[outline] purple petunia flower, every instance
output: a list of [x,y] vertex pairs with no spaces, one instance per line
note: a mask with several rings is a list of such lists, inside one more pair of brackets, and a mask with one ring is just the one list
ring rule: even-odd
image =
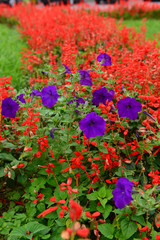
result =
[[65,71],[62,73],[61,74],[61,75],[66,73],[71,74],[72,74],[72,73],[68,66],[64,64],[61,64],[65,67]]
[[97,61],[101,62],[101,66],[111,66],[112,65],[111,58],[108,54],[104,53],[103,53],[99,54],[99,56],[97,57]]
[[105,132],[105,124],[106,126],[104,119],[96,114],[95,112],[91,112],[86,115],[84,119],[82,119],[79,123],[79,127],[83,132],[88,139],[92,137],[101,136],[103,136]]
[[50,73],[47,72],[42,70],[41,73],[44,75],[48,75]]
[[124,87],[125,86],[122,86],[122,90],[125,94],[126,90]]
[[62,130],[58,128],[52,128],[50,131],[50,135],[53,140],[54,138],[54,136],[53,131]]
[[142,108],[142,106],[140,102],[139,102],[134,98],[127,97],[123,99],[122,99],[117,102],[117,105],[119,117],[126,117],[133,120],[137,119],[138,115],[138,112],[140,112]]
[[[79,107],[80,104],[82,104],[82,107],[85,103],[85,100],[83,98],[75,96],[76,99],[74,100],[70,100],[72,101],[68,102],[68,105],[73,104],[71,103],[76,102],[76,108]],[[81,113],[77,110],[74,110],[78,113]]]
[[114,98],[114,90],[111,89],[109,90],[104,87],[99,89],[98,89],[93,92],[93,97],[92,102],[93,104],[98,106],[101,102],[102,103],[105,105],[106,103],[107,98],[109,102]]
[[79,77],[81,86],[82,85],[89,86],[92,86],[92,80],[91,80],[89,72],[84,70],[80,70],[78,71],[80,75]]
[[115,110],[115,106],[112,104],[110,109],[109,112],[110,113],[114,111]]
[[33,92],[30,93],[31,98],[31,102],[33,100],[34,96],[41,97],[41,92],[37,90],[33,89],[32,88]]
[[127,178],[119,178],[116,184],[116,188],[112,191],[113,197],[113,199],[115,203],[116,207],[121,209],[125,207],[125,205],[129,204],[133,199],[132,196],[132,188],[134,184],[135,183],[130,182]]
[[43,88],[41,92],[42,104],[47,107],[52,108],[53,106],[57,101],[60,96],[57,92],[56,86],[54,85],[50,85],[48,86]]
[[2,101],[2,109],[1,114],[6,117],[13,118],[15,118],[16,117],[16,113],[19,108],[20,108],[19,104],[10,97],[6,98]]
[[20,102],[25,103],[26,103],[25,99],[22,97],[26,94],[21,94],[17,96],[17,98]]
[[152,117],[153,116],[144,110],[143,113],[148,116],[148,117],[154,121],[157,121]]

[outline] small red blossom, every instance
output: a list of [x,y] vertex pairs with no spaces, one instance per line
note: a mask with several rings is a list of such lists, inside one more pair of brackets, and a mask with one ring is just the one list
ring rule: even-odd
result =
[[148,226],[146,226],[144,227],[139,231],[146,231],[150,228]]
[[39,218],[42,216],[43,217],[52,212],[57,210],[59,208],[56,206],[54,207],[50,207],[46,210],[42,212],[42,213],[37,216]]
[[71,220],[74,221],[80,219],[82,212],[82,207],[76,202],[71,199],[70,199],[69,203],[70,207],[70,211],[69,212]]
[[22,162],[22,164],[18,164],[17,167],[20,168],[21,168],[25,166]]
[[82,237],[87,237],[90,231],[88,228],[81,228],[77,230],[76,233],[78,235]]

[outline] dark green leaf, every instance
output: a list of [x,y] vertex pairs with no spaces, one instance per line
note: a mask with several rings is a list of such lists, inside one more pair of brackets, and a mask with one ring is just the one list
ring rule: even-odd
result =
[[112,224],[109,224],[106,223],[99,225],[98,228],[103,235],[108,238],[111,239],[113,238],[114,228]]
[[134,222],[130,222],[125,219],[121,221],[121,227],[123,235],[124,235],[125,239],[129,239],[137,230],[137,228],[138,228],[136,223]]

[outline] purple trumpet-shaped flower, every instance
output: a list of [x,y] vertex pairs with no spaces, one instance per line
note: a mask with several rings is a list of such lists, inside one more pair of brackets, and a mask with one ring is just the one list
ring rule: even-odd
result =
[[34,97],[34,96],[41,97],[41,92],[37,90],[33,89],[32,88],[33,92],[30,93],[31,99],[31,103],[32,101]]
[[92,80],[91,80],[89,72],[84,70],[80,70],[78,71],[80,75],[79,77],[81,86],[82,85],[89,86],[92,86]]
[[116,207],[121,209],[125,207],[125,205],[129,204],[133,199],[132,196],[132,190],[134,183],[130,182],[127,178],[119,178],[116,184],[116,188],[112,191],[113,197],[113,199],[115,203]]
[[114,90],[111,89],[109,90],[104,87],[103,87],[99,89],[98,89],[93,92],[93,97],[92,102],[93,104],[98,106],[101,103],[105,104],[104,105],[106,104],[106,100],[108,100],[110,102],[114,97]]
[[105,124],[106,126],[104,119],[96,114],[95,112],[90,112],[92,113],[88,113],[79,123],[79,127],[83,132],[88,139],[92,137],[101,136],[103,136],[105,132]]
[[109,112],[109,113],[115,110],[115,106],[112,104],[110,109]]
[[104,53],[102,53],[98,55],[97,60],[97,61],[101,62],[101,66],[111,66],[112,65],[111,58],[108,54]]
[[[76,108],[79,107],[80,104],[82,104],[82,107],[85,103],[85,100],[83,98],[75,96],[76,99],[75,100],[71,100],[68,104],[69,105],[73,103],[74,102],[76,102]],[[81,113],[77,110],[74,110],[78,113]]]
[[140,102],[139,102],[134,98],[127,97],[123,99],[122,99],[117,102],[118,114],[120,118],[122,117],[126,117],[133,120],[137,119],[138,115],[138,112],[140,112],[142,108],[142,106]]
[[122,86],[122,90],[125,94],[126,90],[124,87],[125,86]]
[[52,139],[54,139],[54,135],[53,132],[58,130],[62,130],[58,128],[52,128],[50,131],[50,135]]
[[111,125],[114,125],[116,122],[112,120],[108,119]]
[[42,70],[41,73],[44,75],[48,75],[50,73],[47,72]]
[[85,101],[83,98],[75,96],[76,100],[75,99],[76,103],[76,107],[78,107],[81,103],[82,105],[86,102]]
[[41,92],[42,104],[47,107],[52,108],[53,106],[57,101],[60,96],[57,92],[56,86],[52,85],[50,85],[48,86],[43,88]]
[[68,66],[64,64],[61,64],[65,67],[65,71],[62,73],[60,74],[62,75],[66,73],[71,74],[72,74],[72,73]]
[[71,100],[68,104],[70,105],[71,103],[76,102],[76,109],[80,104],[84,104],[85,102],[85,100],[83,98],[75,96],[76,99],[75,100]]
[[17,117],[16,116],[16,113],[17,111],[20,107],[18,103],[16,101],[12,100],[12,98],[10,97],[5,98],[2,102],[2,107],[1,105],[2,109],[1,114],[6,117],[13,118]]
[[22,97],[26,94],[21,94],[17,96],[17,98],[20,102],[25,103],[26,103],[25,99]]
[[156,122],[156,120],[151,116],[153,115],[151,115],[147,112],[145,110],[142,112],[154,121]]

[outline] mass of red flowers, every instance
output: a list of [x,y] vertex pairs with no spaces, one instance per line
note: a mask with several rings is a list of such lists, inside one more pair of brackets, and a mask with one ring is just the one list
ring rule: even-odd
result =
[[[43,239],[43,230],[34,231],[25,224],[32,223],[38,223],[45,228],[44,234],[46,239],[83,239],[149,239],[154,240],[159,239],[159,205],[160,165],[159,160],[160,154],[160,55],[156,41],[146,40],[145,34],[146,28],[143,24],[139,33],[133,28],[127,28],[117,24],[116,19],[100,16],[98,10],[73,9],[69,7],[62,7],[57,5],[42,7],[29,4],[25,5],[19,4],[13,8],[0,6],[0,16],[18,21],[17,29],[28,44],[28,48],[22,51],[22,67],[26,83],[26,89],[21,89],[20,94],[24,94],[24,103],[16,98],[16,91],[12,86],[11,77],[0,77],[0,158],[1,162],[0,177],[3,183],[0,185],[5,201],[0,199],[2,206],[2,226],[6,226],[5,212],[14,211],[10,218],[14,222],[8,231],[2,233],[4,237],[15,235],[14,227],[25,227],[25,231],[38,239]],[[1,111],[3,100],[10,97],[16,100],[19,105],[15,118],[5,117],[5,111]],[[81,72],[85,73],[91,84],[81,84]],[[110,61],[108,65],[100,56],[108,56]],[[112,98],[103,96],[112,92]],[[99,124],[100,119],[103,124],[103,132]],[[130,190],[125,183],[130,183]],[[19,201],[21,206],[15,206]],[[16,235],[18,240],[22,235]],[[21,218],[23,223],[18,223]],[[96,95],[98,91],[98,101]]]

